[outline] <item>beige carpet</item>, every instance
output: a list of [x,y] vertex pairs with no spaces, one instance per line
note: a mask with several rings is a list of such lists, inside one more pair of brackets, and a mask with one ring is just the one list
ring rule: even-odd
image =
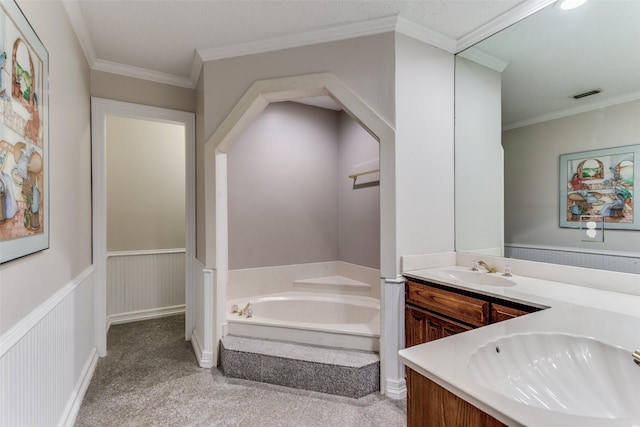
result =
[[224,377],[216,368],[210,370],[199,368],[189,342],[184,341],[184,315],[112,326],[108,336],[108,356],[100,359],[76,421],[76,426],[236,426],[357,427],[377,426],[384,427],[405,426],[405,402],[390,400],[376,393],[358,399],[354,399]]

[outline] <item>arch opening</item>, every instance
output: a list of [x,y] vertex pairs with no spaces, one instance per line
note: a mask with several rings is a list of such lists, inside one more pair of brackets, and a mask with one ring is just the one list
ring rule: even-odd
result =
[[395,239],[395,130],[382,118],[331,73],[318,74],[258,81],[250,87],[208,140],[205,146],[205,182],[205,193],[213,198],[205,204],[207,266],[216,269],[216,296],[214,342],[222,338],[228,331],[226,320],[227,285],[229,276],[227,154],[239,137],[271,103],[321,96],[328,96],[339,105],[350,118],[356,122],[379,143],[380,193],[380,299],[381,311],[380,326],[381,390],[385,392],[385,364],[398,364],[396,356],[401,328],[396,299],[384,292],[385,281],[397,281],[399,273]]

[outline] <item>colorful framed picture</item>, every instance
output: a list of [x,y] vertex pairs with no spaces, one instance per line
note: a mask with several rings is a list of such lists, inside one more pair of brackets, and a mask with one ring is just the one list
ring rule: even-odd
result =
[[640,174],[640,166],[637,162],[640,158],[640,144],[560,155],[560,227],[580,228],[580,217],[586,215],[603,216],[605,229],[615,229],[640,230],[640,210],[635,210],[636,191],[633,179]]
[[21,10],[14,1],[0,0],[0,235],[0,263],[4,263],[29,254],[47,249],[49,244],[49,119],[48,53]]

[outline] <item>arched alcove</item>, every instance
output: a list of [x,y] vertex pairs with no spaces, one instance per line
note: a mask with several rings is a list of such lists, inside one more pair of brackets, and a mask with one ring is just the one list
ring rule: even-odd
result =
[[[329,96],[342,107],[344,111],[379,142],[380,168],[380,247],[381,303],[381,389],[385,392],[385,366],[392,365],[392,372],[398,371],[396,354],[400,346],[401,318],[398,303],[398,275],[395,230],[396,215],[395,178],[395,130],[378,114],[367,105],[332,73],[315,74],[257,81],[246,92],[208,140],[205,146],[205,194],[206,262],[208,267],[216,270],[214,343],[225,334],[224,326],[226,321],[225,304],[227,298],[228,265],[227,186],[227,152],[240,135],[262,112],[271,103],[320,96]],[[393,283],[394,292],[385,292],[385,284]],[[397,394],[400,398],[404,390],[399,390]]]

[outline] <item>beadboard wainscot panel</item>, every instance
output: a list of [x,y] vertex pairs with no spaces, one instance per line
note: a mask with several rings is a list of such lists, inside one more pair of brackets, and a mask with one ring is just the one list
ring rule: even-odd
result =
[[626,273],[640,274],[640,254],[635,253],[591,250],[587,249],[515,244],[505,244],[505,258],[513,258],[531,261],[565,265],[614,271]]
[[193,291],[194,295],[194,326],[191,337],[191,342],[200,367],[205,368],[210,368],[215,365],[214,354],[214,313],[213,308],[215,301],[215,273],[213,269],[208,269],[195,258],[193,264],[192,276],[194,281]]
[[95,368],[97,357],[94,335],[94,267],[90,266],[19,323],[0,337],[0,426],[72,426]]
[[170,249],[166,250],[122,252],[111,252],[107,254],[107,303],[108,325],[130,322],[184,313],[185,309],[185,249]]

